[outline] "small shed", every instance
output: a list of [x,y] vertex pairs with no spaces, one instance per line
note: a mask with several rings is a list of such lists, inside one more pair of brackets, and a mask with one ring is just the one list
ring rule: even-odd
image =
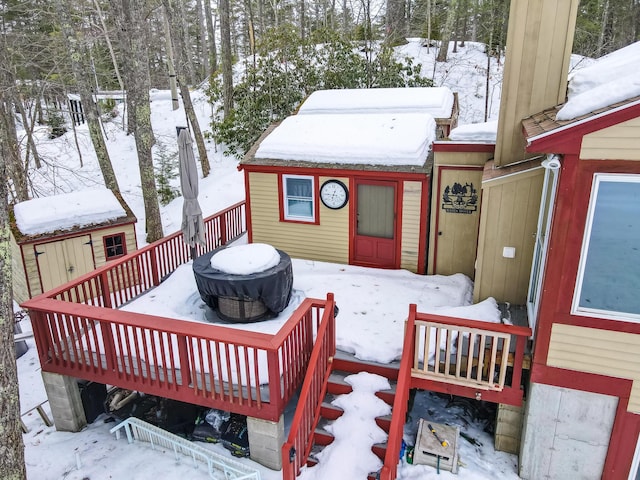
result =
[[428,113],[436,120],[436,140],[448,137],[451,130],[456,128],[459,114],[458,95],[447,87],[414,87],[412,88],[379,88],[320,90],[312,93],[297,110],[299,115],[338,113]]
[[32,199],[14,205],[10,208],[14,298],[20,303],[34,296],[70,281],[108,262],[137,249],[135,228],[136,218],[121,196],[105,188],[101,188]]
[[425,272],[430,176],[432,165],[431,146],[436,134],[436,123],[432,115],[425,113],[323,113],[294,115],[269,128],[254,145],[241,162],[240,167],[244,170],[247,196],[247,223],[250,241],[268,243],[288,253],[293,257],[382,268],[402,268],[421,273]]

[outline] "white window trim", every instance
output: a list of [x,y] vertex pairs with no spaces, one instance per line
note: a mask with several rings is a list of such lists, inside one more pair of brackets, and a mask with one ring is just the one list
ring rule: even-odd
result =
[[573,297],[571,314],[579,316],[584,316],[593,317],[611,320],[628,321],[636,323],[640,323],[640,314],[634,314],[630,313],[584,307],[579,305],[589,244],[591,236],[592,226],[598,190],[600,182],[606,181],[611,182],[627,182],[640,183],[640,175],[634,174],[616,174],[596,173],[594,175],[587,214],[587,222],[585,228],[581,250],[578,270]]
[[[557,156],[554,155],[543,161],[542,165],[545,169],[545,173],[535,241],[534,251],[527,298],[527,310],[530,326],[534,333],[539,310],[542,287],[546,265],[548,251],[548,247],[559,178],[560,164]],[[538,240],[542,234],[544,239],[541,244]],[[546,209],[544,208],[547,201],[547,195],[549,204]],[[539,257],[539,264],[536,269],[536,261]],[[546,223],[544,216],[545,210],[547,213]],[[538,256],[538,250],[542,251]],[[545,224],[545,231],[542,230]],[[549,189],[551,191],[548,196]]]
[[637,443],[633,460],[631,466],[629,475],[628,480],[636,480],[640,467],[640,435],[637,442]]
[[[315,222],[316,210],[315,185],[315,180],[314,176],[302,175],[290,175],[286,174],[282,176],[283,211],[283,217],[285,220],[306,222],[313,223]],[[312,213],[311,217],[295,215],[289,214],[289,206],[286,183],[288,178],[295,179],[307,179],[311,181],[311,207]]]

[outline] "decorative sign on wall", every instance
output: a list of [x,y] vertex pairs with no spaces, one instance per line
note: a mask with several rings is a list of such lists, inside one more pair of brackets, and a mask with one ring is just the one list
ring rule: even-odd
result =
[[442,197],[442,209],[449,213],[453,213],[470,214],[477,211],[478,203],[478,194],[477,190],[472,183],[467,183],[463,184],[456,182],[451,185],[447,185],[444,190]]

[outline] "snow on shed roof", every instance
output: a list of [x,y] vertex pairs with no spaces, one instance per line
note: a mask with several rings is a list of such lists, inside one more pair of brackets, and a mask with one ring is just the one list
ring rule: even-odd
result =
[[454,102],[454,95],[448,87],[412,87],[410,88],[386,88],[352,89],[320,90],[311,94],[299,108],[298,114],[345,113],[404,112],[429,113],[435,118],[450,118]]
[[254,158],[305,161],[319,163],[328,163],[395,166],[402,165],[420,166],[424,165],[435,137],[435,120],[431,115],[414,113],[371,113],[367,114],[337,114],[295,115],[287,118],[263,139],[256,152]]
[[128,216],[126,211],[111,191],[105,188],[76,191],[69,193],[46,197],[37,198],[19,203],[14,206],[14,212],[17,228],[23,235],[36,235],[92,225],[100,224]]
[[571,120],[589,113],[625,100],[640,96],[640,77],[637,73],[640,69],[640,41],[601,57],[588,66],[578,70],[571,76],[569,81],[567,101],[558,112],[556,118],[558,120]]

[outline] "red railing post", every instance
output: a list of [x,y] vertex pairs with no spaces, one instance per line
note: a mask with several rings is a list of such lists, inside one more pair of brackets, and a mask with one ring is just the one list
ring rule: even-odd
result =
[[[225,245],[227,242],[227,218],[228,212],[226,212],[218,218],[220,218],[220,245]],[[218,245],[216,245],[216,249]]]
[[113,334],[111,327],[112,323],[100,321],[99,323],[103,342],[105,356],[107,365],[107,369],[112,372],[116,370],[115,362],[117,357],[115,349],[115,345],[114,341]]
[[286,379],[286,369],[291,367],[283,363],[283,371],[280,373],[280,366],[278,350],[270,347],[267,351],[268,372],[269,386],[269,403],[271,408],[278,412],[281,410],[282,404],[281,375]]
[[107,272],[109,271],[107,270],[101,272],[100,276],[101,290],[101,294],[103,298],[104,308],[112,308],[111,293],[109,287],[109,282]]
[[192,382],[191,368],[190,363],[189,354],[186,337],[185,335],[178,335],[177,338],[178,347],[179,363],[180,373],[181,371],[182,386],[189,386]]

